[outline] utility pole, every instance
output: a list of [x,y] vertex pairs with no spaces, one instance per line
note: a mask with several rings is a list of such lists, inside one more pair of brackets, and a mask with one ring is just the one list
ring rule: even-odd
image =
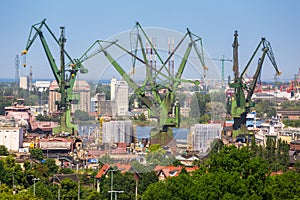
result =
[[33,178],[34,186],[34,192],[33,190],[34,194],[34,198],[35,196],[35,190],[36,192],[35,183],[37,181],[41,179],[38,178]]
[[109,170],[111,173],[111,190],[108,192],[111,193],[111,200],[113,200],[113,191],[114,193],[113,188],[113,172],[118,170]]

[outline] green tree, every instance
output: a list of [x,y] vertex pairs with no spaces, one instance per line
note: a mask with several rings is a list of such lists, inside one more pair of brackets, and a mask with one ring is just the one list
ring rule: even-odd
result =
[[140,195],[143,194],[143,193],[147,188],[150,184],[158,182],[158,178],[155,172],[153,171],[149,172],[143,173],[140,174],[140,178],[141,178],[138,184],[138,192]]
[[0,156],[5,156],[9,155],[8,149],[7,149],[5,145],[0,145]]
[[112,158],[111,158],[109,154],[105,154],[105,155],[98,159],[98,162],[101,168],[104,164],[108,163],[106,164],[112,164],[114,162]]
[[146,117],[144,113],[140,113],[142,114],[138,115],[138,120],[142,121],[146,121]]
[[90,120],[89,114],[87,112],[79,110],[76,110],[74,114],[74,117],[76,121],[86,121]]
[[55,159],[51,158],[47,158],[49,159],[46,159],[45,163],[42,163],[47,166],[48,170],[49,177],[50,176],[51,176],[57,173],[58,172],[58,168],[59,168],[56,164]]
[[40,161],[44,159],[42,149],[38,148],[32,148],[34,149],[30,149],[30,157],[33,159],[39,160]]
[[77,199],[78,197],[78,183],[75,182],[68,178],[67,178],[61,181],[61,198],[62,200]]

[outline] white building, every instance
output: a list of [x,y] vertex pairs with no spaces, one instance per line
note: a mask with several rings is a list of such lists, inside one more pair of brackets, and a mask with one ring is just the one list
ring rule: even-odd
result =
[[115,95],[117,107],[117,112],[118,116],[127,116],[128,114],[128,85],[126,81],[117,81],[115,91]]
[[103,122],[102,129],[102,142],[110,144],[113,143],[123,142],[127,144],[131,143],[132,141],[133,132],[132,123],[131,121],[110,121],[108,122]]
[[191,136],[190,139],[193,140],[189,142],[192,143],[192,148],[194,151],[198,151],[202,153],[205,153],[211,145],[214,139],[219,138],[221,138],[222,127],[221,124],[196,124],[190,127],[191,132]]
[[0,145],[4,145],[9,151],[13,151],[18,152],[19,150],[19,148],[21,148],[23,144],[23,129],[20,127],[0,127]]
[[26,76],[22,76],[24,77],[20,77],[20,81],[19,85],[20,89],[24,89],[27,90],[28,88],[28,77]]
[[116,93],[116,89],[117,79],[113,78],[112,77],[110,86],[111,88],[111,99],[109,100],[113,101],[117,98],[115,97]]

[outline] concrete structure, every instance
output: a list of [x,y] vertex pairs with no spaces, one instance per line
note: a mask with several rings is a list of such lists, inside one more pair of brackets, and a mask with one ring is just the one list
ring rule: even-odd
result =
[[28,88],[28,83],[29,85],[28,78],[27,76],[22,76],[24,77],[20,77],[20,84],[19,85],[20,89],[24,89],[27,90]]
[[112,144],[115,143],[123,142],[127,144],[130,144],[133,140],[133,133],[132,122],[130,121],[111,121],[109,122],[103,122],[102,129],[102,143]]
[[117,108],[117,112],[118,116],[127,116],[128,114],[128,85],[126,81],[117,81],[115,90],[115,97]]
[[191,137],[188,139],[193,141],[189,141],[192,145],[192,150],[197,151],[198,151],[201,153],[206,153],[207,151],[214,139],[219,138],[221,138],[222,127],[221,124],[196,124],[192,126],[191,125],[190,131],[191,129]]
[[74,97],[79,96],[79,102],[74,104],[72,103],[71,107],[71,111],[74,112],[77,110],[85,111],[86,112],[90,112],[90,88],[89,84],[85,81],[81,80],[76,80],[74,86],[73,91],[73,95]]
[[113,78],[112,77],[110,86],[111,88],[111,101],[114,101],[116,97],[115,95],[116,93],[116,89],[117,79]]
[[107,101],[99,101],[98,104],[98,114],[102,116],[115,116],[117,113],[117,106],[115,101],[109,101],[105,100]]
[[118,115],[118,111],[116,103],[116,101],[106,100],[106,98],[105,93],[97,93],[94,97],[92,101],[94,101],[94,112],[97,112],[98,115],[103,116],[114,116]]
[[[89,84],[85,81],[80,80],[76,80],[74,85],[73,92],[73,97],[74,101],[72,103],[71,108],[71,112],[73,113],[77,110],[85,111],[86,112],[90,112],[90,103],[91,105],[90,98],[90,88]],[[56,101],[60,101],[60,94],[58,91],[59,88],[57,83],[55,80],[50,83],[49,90],[49,100],[48,105],[49,103],[49,113],[53,113],[57,112],[57,107],[55,103]]]
[[40,92],[44,92],[48,90],[49,90],[50,82],[51,81],[37,81],[34,83],[34,87],[36,91]]
[[23,128],[19,127],[0,127],[0,145],[4,145],[9,151],[19,152],[19,148],[21,148],[23,144]]
[[189,117],[189,115],[191,108],[189,107],[181,107],[180,110],[180,114],[184,117]]

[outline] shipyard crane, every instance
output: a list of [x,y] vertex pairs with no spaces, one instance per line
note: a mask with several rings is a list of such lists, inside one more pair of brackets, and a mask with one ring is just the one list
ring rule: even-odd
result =
[[[128,84],[132,88],[134,92],[142,101],[146,106],[148,108],[149,116],[157,118],[160,126],[158,129],[151,133],[152,143],[168,144],[168,143],[173,137],[173,131],[170,137],[170,128],[180,126],[180,106],[176,97],[175,94],[181,82],[192,82],[196,85],[200,83],[199,80],[194,81],[182,79],[182,75],[187,63],[187,61],[192,49],[194,49],[204,70],[205,75],[207,68],[204,61],[202,42],[202,39],[191,32],[190,32],[188,28],[186,33],[182,38],[174,49],[169,55],[165,61],[164,61],[147,35],[138,22],[137,21],[135,28],[139,29],[135,35],[135,42],[134,49],[128,50],[117,41],[109,41],[97,40],[96,42],[100,48],[98,52],[102,52],[111,64]],[[114,45],[125,52],[132,57],[132,65],[134,69],[136,63],[139,62],[145,65],[146,77],[142,85],[137,85],[114,58],[108,53],[107,45]],[[166,66],[168,62],[182,44],[186,38],[190,39],[176,74],[173,78],[170,72]],[[158,69],[151,65],[147,57],[141,34],[148,42],[160,63],[161,67]],[[138,50],[141,51],[142,57],[137,56]],[[197,48],[199,43],[201,48]],[[164,94],[160,93],[165,90]],[[162,70],[166,71],[166,75]],[[151,92],[151,96],[147,95]],[[153,142],[155,140],[158,142]]]
[[[66,40],[65,36],[64,27],[60,27],[61,31],[60,38],[56,38],[54,34],[46,23],[46,18],[39,23],[32,25],[25,49],[22,53],[24,60],[23,66],[26,67],[26,55],[28,51],[36,39],[39,37],[45,52],[52,71],[59,88],[58,92],[59,92],[61,97],[59,102],[56,102],[61,115],[60,118],[60,125],[52,130],[55,134],[67,132],[73,135],[77,134],[77,126],[71,122],[71,105],[73,98],[72,93],[77,74],[78,72],[83,73],[87,73],[87,69],[83,67],[82,62],[86,59],[84,55],[79,59],[72,59],[68,53],[66,52],[64,47]],[[56,44],[58,44],[60,48],[60,69],[56,64],[52,54],[43,33],[43,27],[50,33]],[[68,58],[69,62],[66,66],[65,64],[65,56]]]
[[[276,75],[280,75],[282,73],[278,69],[272,49],[270,43],[264,38],[262,38],[246,66],[239,76],[238,53],[238,33],[236,30],[234,34],[233,53],[233,63],[234,81],[231,83],[229,79],[229,86],[234,89],[234,93],[232,97],[229,97],[228,101],[229,111],[234,120],[233,129],[237,130],[246,125],[246,119],[247,113],[249,113],[254,104],[251,99],[255,89],[258,80],[261,73],[262,66],[266,55],[267,55],[272,64],[276,71]],[[250,84],[245,83],[244,77],[252,61],[260,48],[262,46],[262,54],[258,61],[258,65],[252,79]]]

